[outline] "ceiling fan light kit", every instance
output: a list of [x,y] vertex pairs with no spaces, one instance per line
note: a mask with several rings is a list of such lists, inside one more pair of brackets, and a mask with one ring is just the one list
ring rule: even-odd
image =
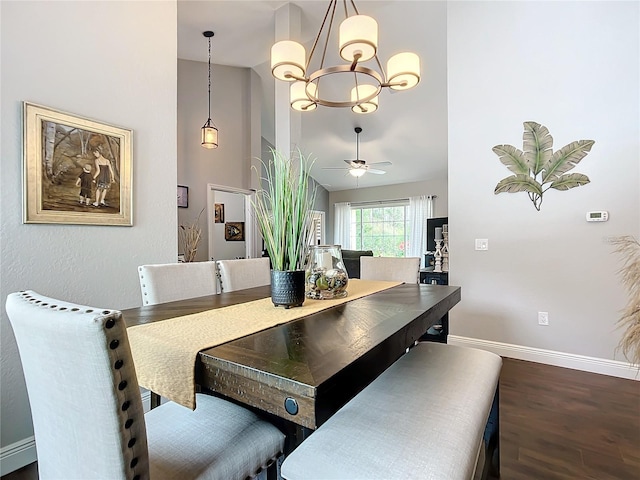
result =
[[356,178],[362,177],[366,172],[377,174],[385,174],[386,172],[382,170],[370,167],[375,166],[383,166],[392,165],[392,163],[388,161],[379,162],[367,165],[366,162],[359,157],[359,135],[362,131],[362,127],[355,127],[356,139],[356,159],[352,160],[344,160],[349,166],[346,168],[342,167],[338,168],[334,167],[326,167],[326,169],[335,169],[348,170],[348,174]]
[[[350,63],[341,65],[329,66],[324,65],[327,48],[334,21],[338,0],[330,0],[328,7],[308,58],[304,46],[297,42],[286,40],[275,43],[271,49],[271,67],[273,76],[279,80],[293,82],[290,88],[290,104],[293,109],[299,111],[312,111],[319,105],[330,107],[350,107],[354,112],[362,114],[375,112],[378,107],[378,96],[382,89],[405,90],[416,86],[420,79],[420,59],[415,53],[405,52],[394,55],[388,60],[386,75],[377,54],[378,42],[378,25],[375,19],[366,15],[360,15],[353,0],[342,0],[345,19],[340,23],[338,41],[340,57]],[[323,78],[328,82],[338,77],[338,74],[347,74],[353,77],[353,86],[342,100],[330,99],[323,95],[323,91],[320,85]],[[310,72],[310,67],[325,27],[327,28],[318,69]],[[375,59],[377,69],[366,67],[361,63]],[[354,12],[349,14],[348,3]]]

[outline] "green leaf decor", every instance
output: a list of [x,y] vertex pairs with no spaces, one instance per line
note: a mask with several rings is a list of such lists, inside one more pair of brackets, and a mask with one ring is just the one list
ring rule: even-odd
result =
[[595,142],[591,140],[584,140],[574,141],[553,153],[553,138],[546,127],[535,122],[524,122],[523,151],[511,145],[497,145],[492,149],[499,159],[514,175],[504,178],[495,186],[494,194],[526,192],[533,203],[536,210],[540,210],[544,192],[551,188],[561,191],[584,185],[590,182],[589,178],[584,174],[576,173],[566,174],[571,170],[588,154]]

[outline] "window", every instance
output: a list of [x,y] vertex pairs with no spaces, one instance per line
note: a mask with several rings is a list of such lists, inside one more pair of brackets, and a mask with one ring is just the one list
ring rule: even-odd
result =
[[372,250],[376,256],[405,257],[410,231],[407,223],[408,215],[408,202],[403,201],[402,203],[380,204],[373,206],[351,206],[351,235],[350,248],[358,250]]

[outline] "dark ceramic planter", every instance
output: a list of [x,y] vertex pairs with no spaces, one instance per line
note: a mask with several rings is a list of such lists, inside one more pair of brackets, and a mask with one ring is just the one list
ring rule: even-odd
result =
[[305,270],[287,271],[271,270],[271,296],[274,306],[283,306],[287,308],[302,306],[305,299]]

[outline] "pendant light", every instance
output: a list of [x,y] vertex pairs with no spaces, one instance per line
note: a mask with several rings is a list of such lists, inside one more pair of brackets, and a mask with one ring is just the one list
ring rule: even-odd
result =
[[205,31],[202,35],[208,39],[208,111],[209,113],[208,118],[201,130],[202,141],[201,142],[202,147],[209,149],[213,149],[218,147],[218,130],[211,120],[211,39],[214,35],[214,31]]

